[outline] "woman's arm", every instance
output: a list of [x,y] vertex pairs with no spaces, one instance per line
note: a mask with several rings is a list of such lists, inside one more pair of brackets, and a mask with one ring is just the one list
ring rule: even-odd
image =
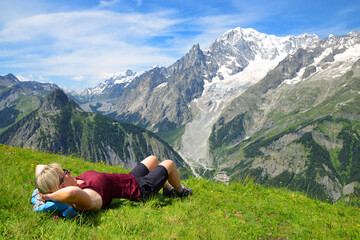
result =
[[69,187],[62,188],[57,191],[53,193],[46,194],[42,194],[43,197],[47,200],[52,200],[54,201],[72,205],[77,209],[80,210],[88,210],[93,209],[93,206],[92,201],[88,193],[82,189],[78,187],[74,186],[67,186]]

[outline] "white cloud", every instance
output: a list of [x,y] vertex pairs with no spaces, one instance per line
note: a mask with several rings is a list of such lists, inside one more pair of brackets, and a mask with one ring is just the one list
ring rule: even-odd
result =
[[84,76],[74,76],[76,77],[73,77],[70,79],[78,82],[80,82],[86,79],[85,78]]
[[[239,26],[248,25],[264,17],[259,12],[251,11],[241,14],[206,16],[194,16],[182,17],[180,13],[175,10],[160,10],[149,13],[119,13],[114,11],[104,10],[115,5],[117,0],[109,1],[102,0],[94,9],[83,11],[60,12],[34,15],[27,17],[13,19],[3,24],[3,28],[0,28],[0,59],[5,57],[7,61],[1,61],[2,67],[12,69],[21,69],[20,74],[30,73],[47,77],[52,76],[62,77],[84,85],[89,84],[93,85],[103,80],[99,75],[104,72],[117,72],[131,69],[140,72],[154,65],[167,66],[173,63],[188,52],[193,44],[200,43],[202,49],[206,48],[217,38],[230,28]],[[167,39],[166,46],[158,45],[152,45],[159,38]],[[139,7],[144,3],[140,0],[134,0]],[[180,34],[189,32],[193,34]],[[6,48],[1,46],[12,46]]]
[[99,8],[105,7],[109,7],[114,5],[119,1],[117,0],[111,0],[105,1],[107,0],[101,0],[99,3]]
[[64,12],[48,14],[41,14],[11,22],[6,25],[4,30],[0,31],[0,42],[10,42],[34,40],[40,42],[43,40],[52,40],[65,46],[71,46],[72,42],[78,44],[83,42],[92,44],[106,41],[138,39],[143,39],[168,33],[170,27],[182,21],[170,18],[171,12],[162,12],[146,14],[138,14],[140,13],[128,14],[118,13],[110,11],[79,11],[77,12]]
[[99,74],[98,79],[102,81],[107,80],[115,76],[116,74],[117,73],[113,73],[103,72]]
[[27,74],[23,75],[19,74],[17,74],[15,75],[18,80],[23,82],[30,81],[47,82],[48,82],[48,78],[47,80],[45,77],[38,75],[40,76],[35,76],[32,74]]
[[0,2],[0,25],[5,22],[14,20],[35,15],[45,11],[48,8],[49,2],[46,2],[46,0],[3,0],[1,1]]
[[137,7],[140,7],[142,4],[142,0],[137,0]]
[[[182,21],[170,18],[170,11],[146,14],[124,14],[108,11],[83,11],[81,12],[64,12],[49,14],[42,14],[10,22],[0,32],[0,44],[16,46],[16,47],[4,49],[0,46],[0,52],[9,58],[4,64],[9,68],[26,69],[30,72],[48,76],[52,75],[63,76],[91,75],[96,76],[102,72],[119,72],[130,68],[138,71],[153,65],[167,65],[173,62],[175,58],[168,56],[164,49],[147,46],[146,41],[150,38],[169,34],[172,26]],[[73,80],[81,80],[79,77]],[[96,81],[94,76],[92,81]]]

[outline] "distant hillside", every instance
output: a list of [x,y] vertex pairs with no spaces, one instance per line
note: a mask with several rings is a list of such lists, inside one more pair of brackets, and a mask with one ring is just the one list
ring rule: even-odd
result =
[[130,168],[134,166],[148,155],[156,155],[160,160],[170,159],[174,160],[178,167],[182,167],[185,171],[187,165],[179,155],[166,143],[159,138],[154,134],[142,128],[129,124],[120,123],[115,120],[106,117],[99,114],[83,112],[76,103],[68,98],[62,90],[58,89],[51,92],[46,98],[43,104],[38,110],[34,111],[12,126],[0,135],[0,143],[12,146],[28,147],[42,151],[70,155],[78,156],[94,162],[103,162],[112,165],[121,165],[125,167]]
[[44,83],[40,83],[32,81],[24,82],[19,81],[13,74],[9,74],[5,76],[0,76],[0,133],[4,131],[8,127],[15,123],[31,112],[35,110],[40,107],[46,96],[53,90],[59,88],[56,84]]
[[[244,183],[218,184],[202,179],[189,179],[184,183],[193,189],[194,195],[186,199],[164,199],[161,194],[146,203],[130,202],[125,200],[113,201],[109,209],[83,213],[79,216],[69,220],[63,219],[53,220],[52,215],[33,212],[30,197],[34,187],[34,173],[36,164],[47,164],[51,162],[58,162],[65,168],[70,170],[72,175],[76,176],[87,170],[93,170],[112,173],[129,172],[120,167],[91,163],[75,158],[37,152],[29,149],[23,149],[0,145],[0,239],[7,239],[150,239],[360,239],[360,211],[358,207],[347,206],[342,203],[331,204],[309,199],[304,195],[283,189],[265,188],[247,181]],[[354,197],[353,201],[359,200]]]

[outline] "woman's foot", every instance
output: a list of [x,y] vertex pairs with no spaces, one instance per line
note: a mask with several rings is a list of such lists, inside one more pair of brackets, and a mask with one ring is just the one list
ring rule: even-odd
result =
[[183,188],[182,191],[175,191],[178,197],[182,198],[187,197],[190,195],[192,195],[192,189],[190,188],[186,188],[186,187],[182,185]]
[[192,195],[192,190],[191,188],[187,188],[183,185],[181,185],[181,188],[177,190],[176,190],[173,188],[164,188],[163,191],[163,196],[166,197],[173,198],[177,197],[182,198],[186,197],[190,195]]
[[175,192],[175,189],[171,188],[173,189],[169,190],[166,188],[164,188],[163,191],[163,196],[169,198],[175,198],[177,196]]

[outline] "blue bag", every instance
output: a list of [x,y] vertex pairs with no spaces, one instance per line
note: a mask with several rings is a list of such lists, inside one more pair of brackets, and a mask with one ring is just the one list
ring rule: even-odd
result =
[[67,204],[57,202],[50,200],[45,202],[41,197],[38,192],[38,189],[35,189],[32,194],[31,201],[32,204],[34,204],[33,210],[36,212],[42,212],[40,211],[49,212],[53,212],[54,214],[58,214],[66,218],[70,218],[76,216],[78,213],[75,209]]

